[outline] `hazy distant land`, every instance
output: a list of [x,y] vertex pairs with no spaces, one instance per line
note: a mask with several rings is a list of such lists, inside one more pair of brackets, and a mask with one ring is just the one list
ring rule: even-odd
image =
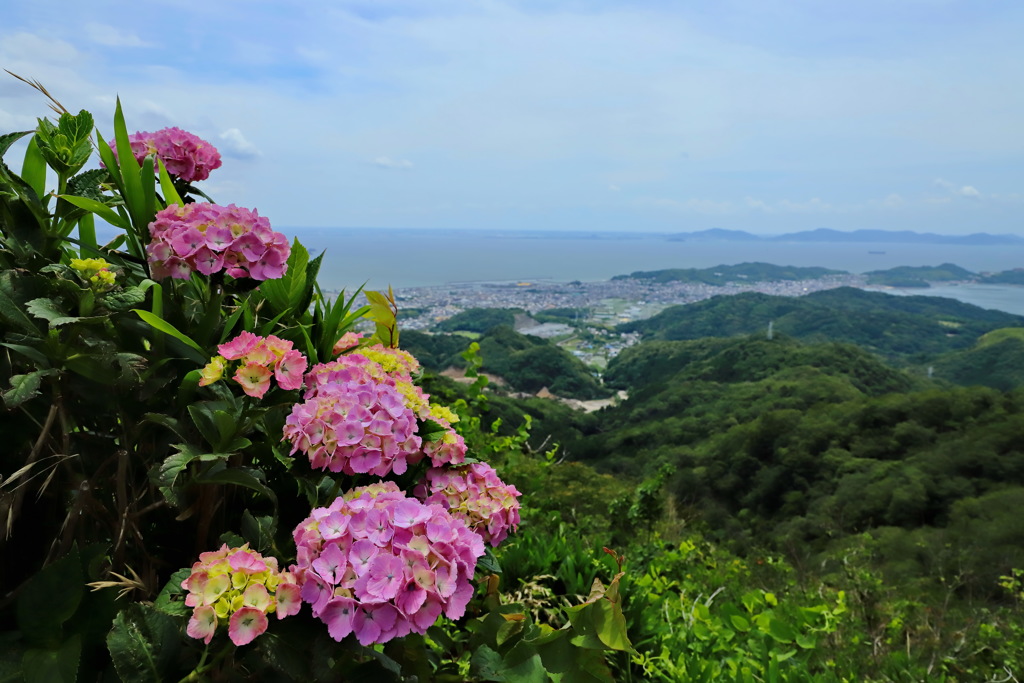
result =
[[907,231],[892,231],[873,229],[864,229],[852,231],[839,231],[825,228],[770,236],[761,236],[739,230],[726,230],[715,228],[702,231],[672,234],[667,238],[673,241],[678,241],[805,242],[893,244],[949,244],[983,246],[996,245],[1024,245],[1024,237],[1005,234],[974,233],[969,235],[945,235]]

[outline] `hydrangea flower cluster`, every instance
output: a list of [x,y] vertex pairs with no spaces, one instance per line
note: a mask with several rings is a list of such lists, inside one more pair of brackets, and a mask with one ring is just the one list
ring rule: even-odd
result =
[[318,508],[292,532],[297,548],[297,564],[290,568],[301,584],[302,600],[311,604],[313,614],[327,625],[330,636],[339,642],[353,632],[361,644],[384,643],[412,632],[423,634],[443,612],[450,619],[460,619],[473,593],[472,579],[478,558],[485,553],[482,539],[438,505],[428,505],[407,496],[392,482],[385,482],[355,489],[325,508]]
[[411,378],[420,372],[420,364],[412,355],[403,350],[386,347],[379,345],[363,348],[347,357],[361,356],[370,360],[380,366],[384,373],[393,380],[396,388],[402,395],[407,405],[420,420],[436,422],[443,430],[422,442],[423,454],[430,458],[432,464],[437,467],[446,464],[457,465],[465,461],[466,449],[463,437],[455,432],[452,426],[459,418],[454,412],[445,407],[429,402],[429,397]]
[[293,444],[291,454],[301,451],[308,456],[312,467],[350,474],[368,473],[382,477],[391,472],[402,475],[410,462],[415,463],[422,457],[415,415],[406,405],[390,379],[378,365],[362,356],[352,354],[341,360],[315,366],[306,376],[307,389],[304,402],[295,405],[283,429],[284,438]]
[[195,270],[207,276],[222,271],[234,278],[248,277],[260,281],[279,278],[286,273],[291,244],[283,234],[273,231],[268,220],[258,215],[257,211],[229,205],[223,206],[207,203],[192,203],[184,205],[172,205],[158,212],[149,227],[152,240],[146,248],[153,276],[158,279],[167,278],[188,279]]
[[[137,132],[129,136],[132,152],[140,165],[147,155],[155,154],[162,160],[169,174],[188,182],[208,179],[210,172],[222,166],[221,157],[217,149],[211,144],[193,134],[176,127],[170,127],[154,132]],[[117,153],[115,141],[110,141],[110,146],[116,157]]]
[[[314,366],[305,377],[307,389],[304,402],[295,406],[286,421],[283,439],[292,443],[292,454],[300,451],[308,456],[312,467],[350,474],[370,473],[379,476],[404,473],[409,465],[418,463],[426,454],[435,466],[464,463],[466,450],[464,440],[450,426],[458,417],[448,409],[428,403],[428,396],[411,380],[411,373],[419,370],[419,363],[407,352],[382,347],[378,345],[343,355],[333,361]],[[424,438],[419,434],[417,419],[437,422],[443,429]]]
[[227,372],[229,361],[241,361],[232,379],[240,384],[247,395],[261,399],[270,387],[271,379],[275,378],[281,389],[294,390],[301,388],[308,361],[302,353],[294,349],[292,342],[272,335],[264,338],[247,331],[243,332],[230,341],[218,346],[219,355],[214,357],[203,369],[199,385],[206,386],[222,379]]
[[238,548],[230,548],[225,544],[217,551],[202,553],[192,568],[192,572],[180,585],[189,592],[184,603],[194,610],[186,628],[188,635],[209,644],[219,625],[227,619],[229,636],[236,647],[247,644],[268,629],[267,614],[276,613],[279,620],[299,612],[302,603],[300,586],[291,573],[279,571],[276,558],[263,556],[244,545]]
[[493,468],[485,463],[475,463],[459,468],[431,468],[426,472],[425,480],[418,485],[413,494],[427,504],[440,504],[454,516],[461,519],[486,542],[496,548],[507,536],[510,529],[515,530],[520,522],[518,497],[522,495],[516,488],[501,481]]
[[77,272],[84,279],[89,281],[91,289],[100,292],[109,290],[114,287],[116,275],[110,269],[111,265],[103,259],[91,258],[71,259],[70,267]]

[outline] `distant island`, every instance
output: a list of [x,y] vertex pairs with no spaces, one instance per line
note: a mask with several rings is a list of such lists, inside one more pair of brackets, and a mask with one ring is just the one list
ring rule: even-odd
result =
[[763,282],[812,280],[834,275],[847,275],[846,271],[834,270],[821,267],[808,267],[780,266],[766,263],[755,262],[733,265],[721,265],[704,269],[693,268],[667,269],[652,271],[636,271],[627,275],[615,275],[613,281],[630,279],[660,282],[688,282],[719,286],[737,282]]
[[[813,280],[851,274],[846,271],[815,267],[781,266],[760,262],[720,265],[709,268],[677,268],[648,271],[638,271],[613,277],[611,281],[640,280],[661,283],[673,282],[696,283],[719,286],[731,283],[776,282]],[[984,274],[975,273],[951,263],[944,263],[937,266],[904,266],[865,272],[866,284],[902,288],[929,288],[932,282],[963,282],[968,283],[1024,285],[1024,268]]]
[[740,230],[729,230],[714,228],[695,232],[674,233],[667,236],[670,241],[708,242],[713,241],[841,243],[902,244],[950,244],[979,246],[1024,245],[1024,237],[1004,234],[975,233],[968,235],[945,235],[907,231],[892,231],[873,229],[865,229],[850,231],[840,231],[826,228],[771,236],[759,236]]

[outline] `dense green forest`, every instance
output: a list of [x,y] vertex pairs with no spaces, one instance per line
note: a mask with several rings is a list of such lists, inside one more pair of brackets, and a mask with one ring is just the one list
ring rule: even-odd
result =
[[986,309],[940,297],[898,296],[844,287],[809,294],[798,298],[752,293],[716,297],[689,305],[672,306],[652,318],[620,325],[618,330],[641,332],[645,338],[667,340],[699,339],[703,337],[763,333],[771,322],[776,332],[807,341],[846,340],[892,361],[910,362],[973,346],[981,335],[999,328],[1024,326],[1024,317]]
[[[645,341],[618,354],[604,373],[605,388],[628,390],[628,399],[588,415],[551,400],[510,398],[490,390],[474,399],[465,385],[429,376],[429,389],[473,413],[466,426],[482,444],[520,444],[505,470],[526,496],[525,532],[501,554],[505,585],[533,604],[540,620],[562,592],[585,594],[587,582],[611,566],[601,546],[625,553],[624,606],[636,654],[617,662],[619,680],[840,681],[1019,681],[1024,663],[1023,569],[1024,553],[1024,391],[1021,387],[1022,318],[941,299],[840,290],[794,299],[744,294],[667,310],[660,316],[630,326],[646,333]],[[488,351],[529,344],[500,329],[479,340],[485,367]],[[457,338],[410,334],[410,343],[433,343],[451,359]],[[931,380],[920,363],[933,363]]]
[[[555,395],[568,398],[593,399],[606,397],[610,393],[595,376],[593,371],[572,355],[549,340],[517,333],[509,326],[501,324],[495,327],[485,328],[478,341],[483,359],[482,371],[499,377],[514,391],[534,394],[545,388]],[[427,369],[438,372],[450,367],[463,368],[466,362],[461,354],[467,346],[467,338],[456,335],[436,334],[430,335],[411,331],[403,334],[403,346],[415,355]],[[512,313],[507,309],[492,309],[498,311]]]

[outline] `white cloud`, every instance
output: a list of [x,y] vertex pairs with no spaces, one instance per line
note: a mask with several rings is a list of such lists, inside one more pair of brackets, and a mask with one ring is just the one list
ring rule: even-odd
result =
[[378,167],[386,169],[399,169],[397,170],[411,169],[414,165],[412,162],[406,159],[393,159],[387,156],[377,156],[371,163]]
[[617,192],[621,191],[621,187],[617,185],[613,184],[612,184],[608,186],[608,190],[610,191]]
[[936,178],[934,184],[942,188],[951,195],[976,200],[980,200],[983,196],[981,192],[974,187],[970,185],[957,186],[957,185],[941,178]]
[[152,47],[152,43],[144,41],[135,34],[109,25],[93,22],[89,22],[84,25],[85,34],[92,42],[109,47]]
[[217,149],[227,156],[242,159],[249,159],[261,156],[261,151],[252,142],[248,140],[238,128],[230,128],[221,133],[219,137],[221,142]]

